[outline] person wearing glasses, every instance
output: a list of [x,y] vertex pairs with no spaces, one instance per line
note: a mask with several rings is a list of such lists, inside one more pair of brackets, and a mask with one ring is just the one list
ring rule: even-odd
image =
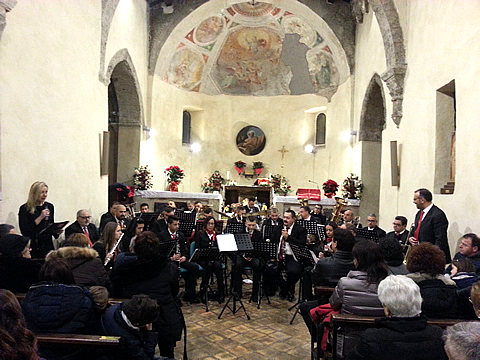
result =
[[91,216],[88,210],[82,209],[78,211],[77,210],[76,221],[69,226],[65,229],[65,237],[67,240],[69,236],[75,233],[85,234],[89,240],[89,246],[91,247],[93,243],[94,243],[100,239],[99,233],[96,227],[91,221]]

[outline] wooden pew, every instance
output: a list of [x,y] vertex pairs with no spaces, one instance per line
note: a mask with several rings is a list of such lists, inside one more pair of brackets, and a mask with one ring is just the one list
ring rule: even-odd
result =
[[[332,316],[332,337],[333,341],[332,346],[332,356],[333,360],[337,360],[338,334],[338,330],[340,327],[358,330],[360,331],[372,327],[376,327],[375,321],[378,317],[369,317],[356,315],[344,314],[336,314]],[[449,326],[453,325],[457,323],[467,321],[462,319],[436,319],[432,320],[428,320],[428,324],[438,326],[444,329]]]

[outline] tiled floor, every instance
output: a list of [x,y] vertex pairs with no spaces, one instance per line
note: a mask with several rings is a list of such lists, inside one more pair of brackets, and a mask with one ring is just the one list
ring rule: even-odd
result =
[[[294,359],[310,359],[310,340],[308,331],[299,313],[292,326],[289,323],[295,310],[287,311],[293,304],[276,296],[271,298],[271,306],[264,300],[258,310],[255,304],[248,302],[251,287],[244,283],[244,304],[251,319],[248,321],[243,311],[239,311],[234,315],[227,309],[219,320],[218,316],[225,304],[219,305],[217,301],[211,301],[210,311],[206,313],[204,304],[184,305],[182,309],[187,323],[188,355],[189,360],[246,359],[271,359],[285,360]],[[182,359],[183,349],[183,340],[177,343],[176,354],[176,359]]]

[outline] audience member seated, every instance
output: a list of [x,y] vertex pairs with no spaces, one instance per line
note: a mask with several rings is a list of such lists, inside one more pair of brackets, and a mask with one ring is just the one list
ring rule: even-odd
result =
[[0,224],[0,238],[5,235],[10,234],[15,234],[16,232],[15,228],[13,225],[7,224]]
[[76,221],[74,222],[65,229],[65,238],[68,239],[71,235],[76,233],[85,234],[89,241],[89,245],[92,246],[95,242],[99,240],[100,236],[99,232],[94,224],[90,222],[91,216],[88,210],[82,209],[77,212],[76,217]]
[[416,360],[433,359],[440,360],[447,359],[443,346],[442,336],[443,331],[439,326],[428,325],[425,317],[420,316],[422,299],[418,285],[411,279],[402,275],[397,276],[392,275],[381,281],[378,287],[378,297],[384,308],[386,318],[382,318],[375,321],[378,327],[366,329],[361,337],[361,341],[347,359],[359,360],[363,359],[374,360],[394,359],[399,360]]
[[[224,280],[222,264],[222,260],[218,259],[214,261],[198,261],[198,264],[204,268],[201,285],[201,290],[202,301],[204,301],[205,294],[208,290],[208,286],[212,273],[215,273],[217,278],[218,298],[219,303],[224,303]],[[202,230],[196,233],[194,240],[196,249],[209,248],[218,248],[216,237],[215,221],[213,217],[207,217],[204,221]]]
[[57,258],[45,262],[40,271],[39,278],[40,282],[31,287],[22,302],[22,307],[26,322],[28,328],[35,333],[59,333],[92,334],[96,332],[95,314],[94,305],[88,293],[83,288],[76,285],[70,265],[65,259]]
[[76,285],[89,287],[94,285],[110,288],[110,282],[102,262],[98,257],[98,252],[89,247],[89,240],[84,234],[78,233],[74,233],[65,241],[62,248],[52,251],[48,255],[47,253],[46,261],[59,258],[65,259],[71,266],[75,282]]
[[103,335],[114,336],[122,336],[125,340],[125,348],[128,359],[134,359],[143,360],[154,359],[155,350],[158,340],[158,333],[152,331],[152,324],[158,319],[160,312],[160,308],[157,302],[146,295],[134,295],[131,299],[119,304],[112,305],[101,317],[100,324],[99,333]]
[[196,298],[196,284],[199,273],[199,268],[196,263],[187,261],[190,257],[190,252],[187,248],[184,235],[180,232],[178,232],[179,226],[180,218],[175,215],[168,217],[167,221],[168,225],[168,229],[160,234],[160,244],[174,240],[176,244],[173,251],[169,254],[170,260],[174,262],[175,266],[179,266],[187,271],[182,274],[185,280],[185,294],[183,298],[186,301],[192,303],[200,303]]
[[477,280],[477,276],[475,272],[475,266],[470,262],[468,258],[460,258],[460,259],[452,261],[450,274],[450,278],[456,283],[457,289],[463,289],[472,286]]
[[24,319],[19,302],[13,293],[4,289],[0,289],[0,358],[4,360],[13,359],[39,360],[36,349],[36,339],[34,334],[26,328]]
[[447,329],[444,335],[445,346],[445,350],[450,360],[478,360],[480,352],[480,322],[461,322],[447,328]]
[[396,275],[407,275],[408,271],[404,262],[404,255],[402,246],[398,240],[392,237],[386,237],[380,241],[380,246],[382,250],[384,257],[391,274]]
[[0,238],[0,288],[9,290],[15,293],[26,293],[32,284],[38,282],[38,275],[41,265],[31,260],[30,249],[31,240],[27,237],[15,234],[6,234]]
[[[354,261],[352,251],[354,246],[355,240],[350,231],[343,229],[335,229],[333,237],[333,247],[335,250],[332,257],[323,257],[319,259],[311,273],[311,278],[316,286],[335,287],[340,279],[346,276],[350,271],[355,269]],[[301,303],[299,308],[308,329],[312,332],[313,327],[310,316],[310,310],[318,306],[328,302],[328,299],[317,299],[319,300],[308,301]],[[311,279],[310,281],[307,273],[303,285],[311,290]]]
[[459,260],[457,259],[467,258],[475,267],[475,271],[477,275],[480,275],[480,239],[477,235],[472,233],[468,233],[463,236],[460,243],[459,248],[459,252],[456,253],[453,260]]
[[354,246],[352,252],[356,269],[349,272],[347,276],[340,279],[330,299],[330,304],[333,310],[341,310],[342,313],[370,316],[383,316],[383,307],[378,298],[377,291],[378,285],[388,274],[388,268],[385,262],[379,245],[371,241],[361,241]]
[[479,317],[480,319],[480,282],[476,282],[478,283],[473,284],[471,290],[469,299],[473,306],[473,308],[478,319]]
[[160,316],[154,324],[154,328],[159,334],[158,344],[161,356],[174,358],[174,349],[176,341],[180,340],[183,323],[183,316],[176,299],[179,292],[178,277],[178,267],[160,254],[159,240],[153,232],[145,231],[138,235],[135,244],[136,259],[132,261],[126,261],[121,265],[116,265],[111,277],[116,289],[121,289],[120,297],[129,298],[139,294],[145,294],[156,300],[160,307]]
[[114,248],[116,244],[122,235],[122,231],[120,226],[115,222],[108,222],[105,226],[104,230],[99,241],[93,244],[93,249],[96,250],[101,260],[104,265],[107,272],[111,270],[118,253],[122,252],[118,246]]
[[432,319],[453,318],[457,318],[456,289],[456,283],[444,274],[445,264],[445,254],[439,247],[428,242],[424,242],[412,247],[407,256],[407,269],[410,273],[406,275],[411,278],[419,285],[423,300],[422,307],[422,315]]
[[145,230],[145,223],[143,219],[134,218],[129,224],[125,232],[121,242],[119,245],[121,252],[130,252],[134,245],[136,236]]
[[[242,290],[243,280],[242,276],[243,270],[246,266],[250,266],[253,271],[253,276],[252,299],[258,300],[260,281],[264,265],[263,259],[259,257],[259,255],[253,251],[248,253],[238,253],[235,255],[235,259],[233,263],[232,274],[232,278],[234,290],[240,299],[242,296]],[[257,242],[264,242],[261,232],[256,229],[256,217],[249,215],[246,220],[246,230],[250,237],[252,243]]]

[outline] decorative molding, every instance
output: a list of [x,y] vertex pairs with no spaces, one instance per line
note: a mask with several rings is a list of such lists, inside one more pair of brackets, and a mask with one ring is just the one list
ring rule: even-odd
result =
[[403,112],[402,109],[404,86],[404,81],[407,69],[404,40],[398,13],[393,0],[369,0],[375,14],[380,28],[383,39],[386,57],[387,71],[380,77],[385,81],[391,95],[393,104],[392,118],[395,124],[399,127]]
[[364,15],[368,14],[369,10],[369,5],[367,0],[352,0],[351,2],[352,10],[352,14],[354,17],[357,23],[363,23],[364,17]]
[[110,78],[105,76],[104,73],[105,64],[106,48],[107,41],[110,28],[119,0],[102,0],[101,30],[100,58],[100,62],[99,79],[103,84],[107,86],[110,82]]
[[17,4],[17,0],[0,0],[0,41],[2,36],[4,28],[5,28],[6,24],[6,14],[14,8]]

